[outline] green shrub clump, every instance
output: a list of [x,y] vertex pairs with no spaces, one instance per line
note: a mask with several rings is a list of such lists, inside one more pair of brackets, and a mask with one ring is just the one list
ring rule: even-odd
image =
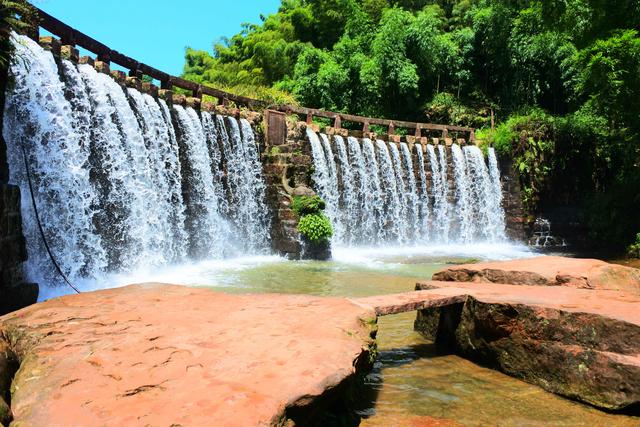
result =
[[319,196],[296,196],[293,200],[292,207],[293,211],[297,214],[300,219],[298,225],[298,231],[312,243],[322,243],[327,241],[333,236],[333,230],[329,218],[322,212],[325,208],[326,204]]
[[329,240],[333,234],[333,230],[329,218],[321,213],[304,215],[300,220],[298,226],[298,231],[310,241],[314,243],[320,243]]
[[640,258],[640,233],[637,233],[635,243],[631,244],[627,249],[627,253],[629,257],[636,258]]
[[296,196],[293,200],[292,206],[293,211],[300,217],[307,215],[321,213],[321,211],[325,209],[326,203],[318,196]]

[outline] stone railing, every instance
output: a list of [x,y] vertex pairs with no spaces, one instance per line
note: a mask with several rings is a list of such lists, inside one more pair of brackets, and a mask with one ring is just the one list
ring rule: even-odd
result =
[[[443,138],[448,138],[450,133],[467,134],[469,143],[475,139],[474,128],[437,124],[401,121],[352,115],[291,105],[269,105],[267,102],[233,94],[171,75],[138,61],[110,48],[102,43],[75,29],[34,6],[35,22],[32,22],[27,35],[39,42],[48,46],[53,52],[58,52],[64,57],[94,64],[97,69],[112,75],[118,80],[125,80],[129,86],[134,86],[154,95],[158,95],[177,103],[187,103],[198,108],[204,95],[214,98],[214,104],[227,105],[231,103],[255,110],[271,109],[290,114],[305,116],[307,123],[311,123],[314,117],[329,119],[332,123],[332,128],[341,129],[343,122],[349,122],[361,126],[361,131],[367,133],[372,124],[386,129],[387,135],[394,135],[399,128],[412,131],[416,138],[422,137],[424,132],[440,132]],[[173,88],[179,88],[192,94],[191,98],[179,97],[173,98]],[[79,58],[77,46],[96,54],[96,59],[88,57]],[[123,72],[110,70],[111,62],[129,70],[128,76]],[[160,88],[149,82],[142,82],[144,75],[160,82]],[[40,27],[57,37],[39,37]]]

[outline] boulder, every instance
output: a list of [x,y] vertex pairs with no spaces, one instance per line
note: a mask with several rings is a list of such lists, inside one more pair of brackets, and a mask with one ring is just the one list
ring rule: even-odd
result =
[[637,309],[640,299],[637,295],[618,291],[577,289],[573,288],[492,284],[484,286],[468,283],[436,282],[424,282],[417,285],[418,289],[439,293],[448,290],[457,294],[467,293],[465,300],[445,307],[431,307],[419,311],[414,328],[430,339],[452,348],[460,354],[555,393],[608,410],[619,410],[640,405],[640,316]]
[[437,272],[432,276],[433,280],[444,281],[490,283],[498,283],[518,285],[545,286],[566,286],[584,289],[600,289],[625,291],[640,295],[640,270],[635,268],[612,264],[596,259],[581,259],[553,256],[541,256],[533,258],[507,261],[460,265],[447,268]]

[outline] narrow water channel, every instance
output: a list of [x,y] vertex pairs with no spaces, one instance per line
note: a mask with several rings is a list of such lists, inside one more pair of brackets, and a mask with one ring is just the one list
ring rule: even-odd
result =
[[[640,418],[609,414],[546,392],[541,389],[440,350],[412,330],[415,312],[379,318],[378,347],[380,353],[372,373],[367,376],[363,407],[360,411],[363,426],[427,426],[442,425],[485,426],[489,425],[512,426],[640,426]],[[202,264],[171,271],[170,275],[158,275],[155,280],[211,287],[219,291],[231,293],[297,293],[326,296],[356,297],[412,290],[417,280],[430,278],[431,274],[451,262],[461,262],[465,259],[455,258],[396,255],[379,258],[371,254],[357,254],[349,251],[335,254],[336,261],[326,262],[303,261],[297,262],[286,261],[276,257],[266,257],[233,263]]]

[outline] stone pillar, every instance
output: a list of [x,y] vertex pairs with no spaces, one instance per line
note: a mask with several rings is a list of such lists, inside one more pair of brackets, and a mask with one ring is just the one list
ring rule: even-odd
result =
[[265,149],[263,153],[263,166],[267,189],[267,202],[274,214],[271,233],[273,249],[282,255],[290,259],[299,259],[302,255],[302,246],[300,237],[297,230],[298,218],[291,208],[291,203],[294,196],[311,195],[315,194],[310,187],[310,180],[312,161],[311,153],[306,134],[307,124],[303,122],[292,123],[288,122],[286,114],[276,111],[266,110],[264,120],[266,139]]
[[501,174],[502,194],[503,198],[502,205],[505,212],[506,226],[507,237],[519,241],[526,241],[527,237],[526,229],[527,221],[522,201],[522,193],[518,175],[513,166],[512,159],[499,157],[499,165]]

